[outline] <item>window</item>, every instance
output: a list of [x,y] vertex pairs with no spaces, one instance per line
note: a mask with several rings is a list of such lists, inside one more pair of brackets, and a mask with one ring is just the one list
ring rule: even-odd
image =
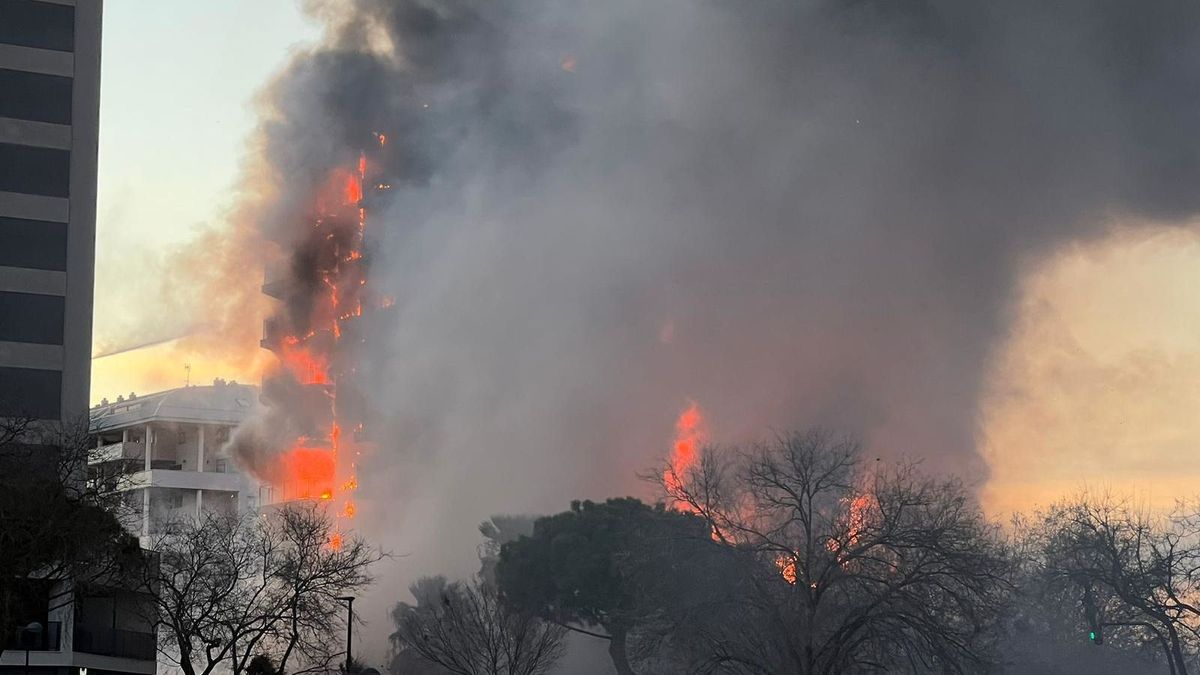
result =
[[67,225],[63,223],[0,217],[0,266],[6,266],[59,271],[66,271],[67,247]]
[[60,51],[74,51],[74,8],[70,6],[29,0],[0,0],[0,43]]
[[164,500],[167,506],[172,509],[178,509],[183,507],[183,494],[178,491],[172,491],[167,493]]
[[73,80],[67,77],[4,69],[0,69],[0,91],[6,92],[5,96],[0,97],[0,117],[67,125],[72,123],[72,92]]
[[217,459],[215,462],[215,472],[220,473],[227,473],[227,459]]
[[[29,415],[42,419],[58,419],[61,415],[61,371],[0,367],[0,415],[11,416]],[[0,319],[1,326],[4,320]]]
[[63,344],[65,300],[62,296],[56,296],[9,292],[0,292],[0,341],[20,342],[59,345]]
[[10,144],[0,144],[0,191],[59,197],[69,197],[70,159],[70,152],[66,150],[34,147]]

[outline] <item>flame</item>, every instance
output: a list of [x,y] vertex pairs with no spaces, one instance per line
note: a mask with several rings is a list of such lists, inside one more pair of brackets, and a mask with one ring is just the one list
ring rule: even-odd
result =
[[847,532],[847,541],[849,546],[856,546],[867,524],[867,517],[874,504],[874,499],[870,494],[864,492],[853,498],[850,503]]
[[781,575],[788,584],[795,585],[797,580],[796,564],[794,558],[786,554],[782,554],[776,558],[775,563],[779,570]]
[[[664,472],[663,481],[669,494],[678,494],[683,487],[682,478],[695,464],[698,458],[700,447],[707,441],[708,435],[705,419],[701,410],[695,401],[689,401],[689,405],[679,416],[675,425],[675,436],[667,468]],[[681,505],[687,510],[695,510],[689,505]]]
[[[361,152],[355,162],[332,169],[313,196],[305,231],[312,257],[303,261],[312,267],[302,273],[295,292],[307,293],[307,313],[301,314],[305,323],[273,344],[279,360],[279,370],[291,375],[300,385],[319,385],[328,405],[327,432],[297,438],[290,449],[280,455],[272,479],[284,500],[306,499],[330,502],[337,519],[329,546],[336,548],[342,546],[342,519],[352,519],[358,509],[351,496],[357,489],[357,466],[355,458],[362,454],[356,437],[343,438],[342,426],[347,414],[338,407],[338,385],[340,377],[355,371],[354,365],[341,363],[339,344],[352,322],[362,315],[366,280],[364,245],[367,216],[364,188],[374,189],[377,180],[368,181],[369,163],[365,152]],[[388,141],[383,133],[376,135],[381,146]],[[354,419],[356,433],[362,431],[362,424]],[[279,325],[297,320],[288,315]]]
[[[847,510],[846,518],[845,543],[835,538],[829,539],[825,547],[836,556],[840,558],[850,549],[858,545],[864,532],[868,525],[871,512],[876,503],[874,496],[868,492],[860,492],[851,498],[844,500]],[[849,561],[842,559],[841,563],[844,567]]]
[[356,176],[348,176],[346,180],[344,191],[344,199],[346,204],[352,204],[361,201],[362,197],[362,187],[361,182]]
[[309,350],[302,344],[300,339],[294,336],[289,336],[283,339],[281,356],[283,364],[301,384],[317,384],[321,385],[329,383],[328,368],[328,362],[324,357]]
[[336,470],[336,461],[333,451],[328,448],[312,448],[297,446],[283,454],[280,460],[281,467],[284,474],[281,481],[284,488],[284,499],[311,499],[318,498],[323,500],[332,499]]

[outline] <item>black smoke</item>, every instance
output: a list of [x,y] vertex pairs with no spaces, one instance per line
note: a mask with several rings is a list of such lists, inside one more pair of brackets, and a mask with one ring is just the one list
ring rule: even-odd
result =
[[992,347],[1006,335],[1011,297],[1022,268],[1069,242],[1103,235],[1116,222],[1182,223],[1200,209],[1200,4],[1178,1],[788,0],[357,0],[316,6],[329,28],[323,45],[297,58],[268,91],[261,150],[278,188],[262,227],[286,247],[293,206],[337,164],[352,161],[376,131],[389,139],[376,158],[391,189],[374,196],[369,221],[372,287],[396,297],[394,312],[375,321],[364,360],[364,385],[378,414],[377,449],[362,461],[363,527],[404,553],[407,580],[454,565],[472,570],[473,525],[495,511],[540,512],[564,508],[570,499],[642,490],[633,477],[665,454],[676,414],[695,399],[718,440],[735,441],[816,423],[855,431],[881,456],[912,456],[981,484],[987,470],[975,448],[977,400]]

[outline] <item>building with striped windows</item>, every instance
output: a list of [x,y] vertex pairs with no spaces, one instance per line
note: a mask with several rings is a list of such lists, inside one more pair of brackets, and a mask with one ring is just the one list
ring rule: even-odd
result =
[[[102,0],[0,0],[0,418],[35,418],[51,429],[60,421],[69,424],[86,423],[89,399],[97,177]],[[0,635],[0,672],[30,675],[152,675],[156,669],[156,640],[153,628],[139,613],[141,596],[116,584],[106,586],[94,581],[84,586],[69,578],[33,577],[7,602],[20,627],[14,635]],[[27,465],[7,471],[17,479],[35,470],[41,445],[35,445]]]
[[0,0],[0,416],[30,415],[41,419],[79,421],[88,413],[96,209],[102,0]]

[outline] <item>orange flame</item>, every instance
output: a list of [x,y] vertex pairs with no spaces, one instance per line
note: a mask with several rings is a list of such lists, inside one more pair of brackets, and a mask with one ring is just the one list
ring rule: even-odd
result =
[[795,560],[790,556],[784,554],[776,558],[775,563],[779,569],[781,575],[788,584],[795,585],[797,580],[797,576]]
[[[847,508],[845,538],[844,544],[837,539],[830,539],[825,546],[829,551],[840,558],[848,550],[858,545],[865,530],[868,526],[871,511],[876,503],[873,495],[867,492],[862,492],[845,501]],[[845,565],[847,561],[843,560],[841,564]]]
[[[698,458],[700,447],[707,441],[708,435],[705,419],[701,410],[696,402],[689,400],[689,405],[679,416],[675,425],[675,437],[667,468],[664,472],[663,478],[664,484],[669,494],[677,494],[682,488],[682,478],[695,464]],[[684,510],[694,510],[688,505]]]
[[[337,389],[340,376],[355,369],[340,364],[338,344],[353,318],[361,316],[366,282],[363,249],[367,213],[364,204],[364,189],[376,182],[368,183],[368,160],[365,151],[355,161],[331,170],[313,198],[311,242],[318,249],[314,260],[320,267],[315,269],[322,284],[312,296],[306,325],[297,326],[296,333],[279,340],[277,351],[281,369],[291,374],[302,385],[320,385],[329,405],[328,433],[322,438],[298,438],[292,448],[279,457],[272,481],[280,490],[283,500],[306,499],[328,501],[339,520],[353,518],[358,508],[350,496],[357,488],[355,457],[361,454],[358,447],[351,441],[345,449],[340,424],[344,414],[338,407]],[[336,549],[342,545],[342,527],[336,524],[329,544]],[[386,136],[378,134],[380,145],[386,143]]]
[[301,384],[329,384],[328,365],[327,357],[311,352],[296,336],[289,336],[283,339],[281,356],[284,365]]
[[867,517],[874,504],[874,498],[868,493],[863,493],[850,500],[847,534],[847,541],[850,546],[857,545],[863,532],[867,525]]
[[280,463],[284,475],[282,482],[285,492],[284,499],[312,499],[317,498],[325,500],[332,498],[336,467],[334,453],[328,448],[319,448],[296,447],[283,454]]

